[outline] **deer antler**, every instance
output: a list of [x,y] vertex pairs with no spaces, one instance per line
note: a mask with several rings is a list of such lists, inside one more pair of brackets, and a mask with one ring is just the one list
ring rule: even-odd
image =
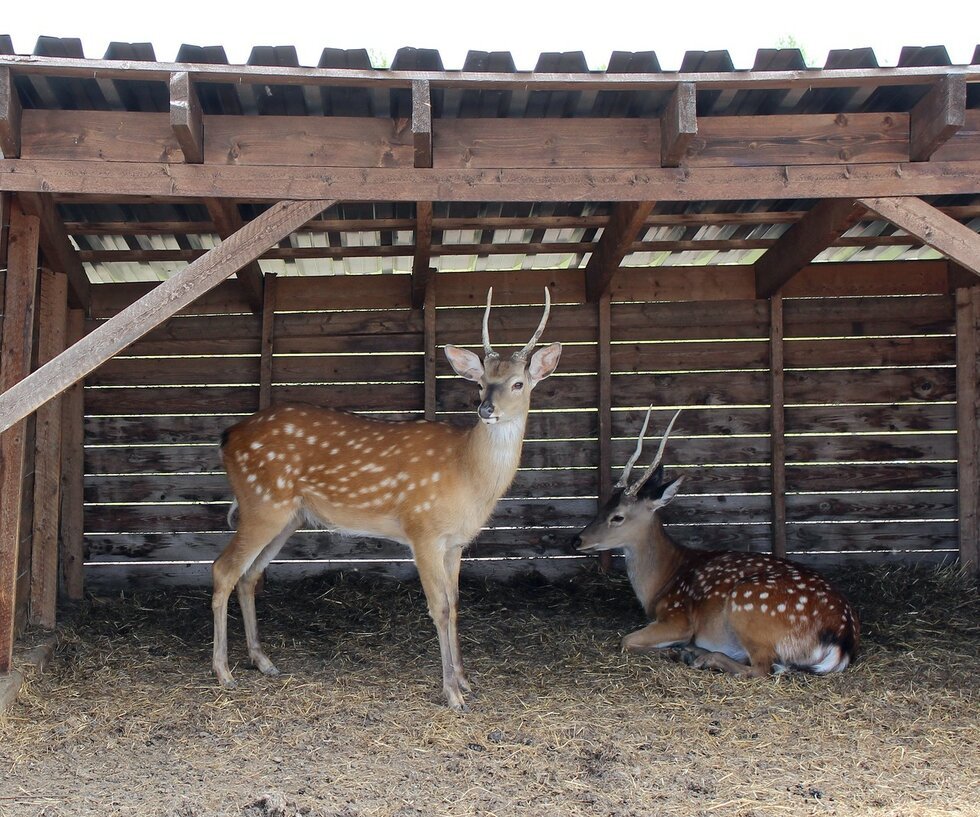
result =
[[664,433],[657,453],[654,460],[639,479],[625,491],[626,495],[635,497],[646,482],[655,471],[660,464],[665,448],[668,439],[677,418],[680,414],[682,410],[678,410],[673,417]]
[[545,304],[544,313],[536,330],[528,343],[520,351],[516,352],[512,356],[514,360],[526,360],[527,356],[534,348],[544,330],[550,314],[551,303],[550,294],[547,286],[545,289]]
[[498,353],[494,351],[490,343],[488,324],[491,309],[492,293],[492,286],[488,290],[485,314],[484,312],[482,334],[485,358],[494,357],[499,357]]
[[617,489],[625,487],[628,483],[628,478],[633,466],[641,454],[644,440],[652,410],[652,404],[647,411],[644,422],[637,440],[636,448],[626,464],[623,472],[613,489]]

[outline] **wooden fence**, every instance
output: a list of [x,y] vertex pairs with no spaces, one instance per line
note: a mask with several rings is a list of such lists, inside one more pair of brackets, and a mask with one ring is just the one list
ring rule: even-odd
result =
[[[560,340],[565,346],[558,374],[536,387],[522,464],[509,494],[468,552],[469,570],[572,569],[580,564],[567,545],[572,535],[594,514],[600,488],[600,357],[608,366],[610,465],[614,479],[630,451],[648,403],[655,407],[650,440],[654,444],[675,408],[685,408],[666,454],[668,468],[689,476],[667,519],[679,541],[710,546],[769,551],[773,537],[773,509],[784,515],[788,555],[816,562],[848,562],[855,559],[928,561],[955,559],[957,547],[955,321],[953,295],[799,297],[782,300],[782,337],[772,338],[769,300],[656,301],[657,291],[609,306],[609,349],[600,349],[597,305],[563,302],[561,278],[553,281],[556,304],[543,341]],[[85,384],[85,545],[88,583],[99,588],[131,583],[208,582],[210,563],[231,537],[226,520],[231,498],[216,446],[223,428],[257,409],[260,377],[261,319],[209,296],[194,309],[200,314],[176,317],[97,370]],[[274,321],[272,401],[299,400],[394,418],[419,418],[426,414],[426,355],[447,342],[480,347],[481,306],[461,274],[446,277],[445,305],[435,309],[434,332],[427,332],[422,312],[392,293],[406,284],[387,275],[342,291],[345,280],[298,284],[287,287]],[[408,548],[380,540],[333,538],[323,532],[301,531],[289,541],[273,571],[301,574],[334,566],[406,569]],[[439,420],[475,422],[476,388],[453,374],[440,350],[436,353],[433,413]],[[525,296],[529,304],[494,308],[491,320],[491,340],[502,351],[524,345],[540,316],[540,296]],[[782,452],[786,502],[773,502],[773,451]],[[773,436],[773,383],[781,383],[786,435]],[[785,374],[774,381],[769,364],[777,343]],[[105,319],[120,304],[105,301],[95,317]],[[520,295],[503,290],[501,301],[521,302]]]

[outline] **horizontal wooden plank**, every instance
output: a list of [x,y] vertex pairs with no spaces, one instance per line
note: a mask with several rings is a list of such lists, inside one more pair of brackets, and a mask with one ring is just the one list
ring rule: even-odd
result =
[[815,437],[786,436],[786,462],[840,462],[844,461],[887,462],[927,460],[954,460],[956,456],[955,434],[924,434],[882,435],[838,435]]
[[87,415],[206,413],[216,411],[224,413],[249,413],[258,409],[258,387],[203,386],[199,387],[145,388],[88,388],[84,390],[85,411]]
[[901,522],[867,523],[827,523],[807,524],[791,523],[787,525],[787,549],[789,553],[797,552],[875,550],[894,551],[912,551],[951,550],[957,547],[957,527],[955,522],[921,522],[905,521]]
[[261,164],[330,167],[411,168],[414,164],[413,134],[409,122],[382,118],[279,116],[221,116],[204,116],[204,145],[205,161],[218,164],[245,165]]
[[[489,333],[492,345],[502,353],[509,346],[521,347],[526,344],[538,325],[543,313],[543,305],[533,305],[526,307],[501,307],[492,309],[489,322]],[[596,337],[597,315],[595,307],[591,305],[554,304],[552,308],[547,326],[540,343],[549,343],[557,339],[563,343],[580,342],[594,342]],[[482,347],[482,330],[483,308],[460,309],[437,310],[436,339],[437,344],[452,343],[456,345]],[[543,290],[535,294],[537,299],[543,299]]]
[[955,364],[955,339],[951,337],[921,337],[879,338],[873,337],[826,340],[787,340],[784,344],[784,363],[787,368],[853,366],[921,366]]
[[[575,375],[565,376],[558,374],[538,383],[533,391],[532,404],[536,409],[556,408],[571,409],[583,409],[596,407],[598,399],[598,390],[597,377],[590,375]],[[456,378],[445,380],[439,380],[437,390],[437,406],[439,411],[475,411],[479,403],[479,393],[476,385]]]
[[968,108],[965,112],[965,124],[950,139],[940,146],[932,153],[931,160],[944,161],[958,161],[977,155],[980,150],[980,110]]
[[81,111],[30,109],[23,111],[21,158],[41,158],[59,156],[64,161],[151,162],[183,162],[183,156],[170,123],[169,113],[100,111],[94,110]]
[[710,302],[611,304],[612,342],[627,341],[675,340],[768,338],[768,308],[765,301],[745,300]]
[[785,424],[787,433],[823,432],[828,433],[928,431],[950,430],[955,428],[955,407],[950,404],[924,404],[854,406],[802,406],[790,407],[785,410]]
[[955,332],[953,298],[949,295],[925,295],[921,296],[885,298],[865,297],[838,299],[784,299],[785,338],[791,338],[878,335],[950,334]]
[[163,358],[113,358],[106,362],[85,379],[86,386],[106,386],[203,385],[257,385],[259,378],[259,357],[234,357],[203,356],[199,357]]
[[[688,438],[672,435],[664,457],[664,462],[667,467],[685,465],[769,463],[771,443],[768,436],[755,437],[697,438]],[[611,447],[613,464],[624,464],[635,449],[635,440],[626,439],[622,440],[613,440]],[[659,444],[659,437],[652,435],[647,445],[647,457],[643,458],[640,463],[653,458]]]
[[224,473],[211,473],[199,474],[178,473],[170,474],[99,476],[88,475],[84,480],[84,502],[93,503],[182,502],[222,502],[231,500],[232,492]]
[[85,440],[88,445],[146,444],[150,443],[177,444],[210,443],[218,440],[225,429],[249,414],[217,414],[210,416],[181,416],[101,417],[86,417],[85,422]]
[[[674,427],[673,434],[728,436],[769,433],[769,408],[759,407],[738,408],[706,406],[694,406],[683,409]],[[614,410],[612,414],[612,435],[635,442],[644,421],[646,409]],[[651,413],[647,446],[667,427],[674,413],[674,409],[655,408]],[[715,440],[716,445],[725,445],[724,441]],[[654,443],[651,452],[655,451]]]
[[677,406],[766,404],[768,400],[768,373],[759,371],[744,371],[740,372],[697,372],[666,374],[612,375],[612,397],[614,407],[645,406],[651,403],[655,406]]
[[424,378],[424,362],[421,352],[413,355],[377,353],[363,356],[323,355],[275,356],[273,362],[273,383],[330,383],[339,382],[356,383],[405,381],[418,382]]
[[105,447],[85,447],[85,474],[98,474],[197,473],[224,470],[220,459],[219,438],[209,445],[189,446],[185,445],[163,446],[149,445],[141,446],[129,445]]
[[[91,318],[101,320],[110,318],[152,290],[158,284],[154,282],[124,282],[126,283],[96,284],[91,285]],[[197,315],[201,314],[220,315],[227,313],[250,313],[251,310],[241,287],[234,280],[221,283],[181,310],[180,315]]]
[[790,371],[785,372],[785,401],[788,406],[797,403],[889,403],[915,401],[955,401],[955,369],[951,368],[895,368],[891,369],[853,369]]
[[342,336],[348,337],[364,335],[371,336],[386,334],[421,334],[423,329],[421,313],[417,310],[362,310],[349,311],[277,313],[274,325],[274,333],[277,340],[283,338],[306,337],[311,335]]
[[786,496],[787,520],[796,522],[833,521],[867,522],[873,520],[917,520],[954,519],[957,515],[956,493],[952,491],[939,492],[907,491],[882,493],[869,491],[857,493],[837,494],[795,494]]
[[949,291],[946,263],[945,259],[933,260],[882,262],[840,262],[811,264],[805,267],[785,284],[781,291],[784,298],[850,296],[883,296],[925,294],[943,295]]
[[709,266],[657,267],[649,268],[622,266],[615,272],[610,287],[610,296],[614,302],[628,301],[657,301],[692,302],[745,300],[755,298],[754,272],[751,266]]
[[866,490],[875,491],[921,489],[954,489],[956,485],[956,463],[903,463],[896,465],[886,463],[856,464],[829,462],[815,465],[796,465],[789,462],[786,467],[787,491],[821,491]]
[[[554,304],[582,304],[585,300],[584,269],[541,270],[523,269],[510,271],[446,273],[440,272],[434,279],[436,290],[436,300],[439,307],[482,307],[486,300],[487,289],[493,287],[493,301],[497,306],[539,303],[545,286],[549,289]],[[556,306],[555,313],[556,318],[559,311]]]
[[908,161],[909,152],[909,119],[906,113],[830,114],[784,115],[773,121],[773,117],[734,116],[698,118],[698,131],[687,150],[682,162],[683,166],[719,167],[779,164],[788,165]]
[[478,168],[501,167],[513,168],[578,166],[597,168],[627,167],[634,168],[658,167],[660,163],[659,122],[651,119],[524,119],[517,128],[507,119],[437,119],[432,122],[433,168],[459,167]]
[[768,369],[769,343],[763,340],[738,342],[728,341],[715,342],[696,342],[674,343],[667,342],[612,344],[610,352],[611,369],[613,373],[634,373],[640,371],[688,371],[704,369]]

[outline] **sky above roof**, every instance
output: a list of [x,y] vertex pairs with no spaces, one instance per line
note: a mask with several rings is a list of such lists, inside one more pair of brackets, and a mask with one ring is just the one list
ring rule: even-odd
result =
[[696,4],[604,0],[599,3],[563,3],[503,0],[486,3],[446,2],[304,2],[278,0],[269,6],[172,0],[162,5],[149,3],[47,0],[43,3],[7,3],[0,17],[0,34],[11,35],[16,53],[30,53],[39,35],[80,38],[87,57],[102,58],[110,41],[153,43],[157,60],[172,61],[181,44],[224,46],[230,63],[245,63],[252,46],[295,45],[302,65],[316,65],[323,47],[369,49],[376,64],[388,64],[400,46],[439,49],[445,69],[461,68],[467,50],[511,51],[519,70],[532,69],[541,51],[583,51],[593,69],[604,68],[612,51],[656,51],[663,70],[677,70],[685,51],[728,49],[736,68],[751,68],[757,49],[790,44],[801,46],[810,65],[823,66],[829,49],[873,47],[880,65],[895,65],[902,46],[945,45],[954,64],[969,63],[980,37],[980,6],[961,0],[933,0],[924,14],[921,5],[827,0],[816,3],[764,2],[720,2],[704,0]]

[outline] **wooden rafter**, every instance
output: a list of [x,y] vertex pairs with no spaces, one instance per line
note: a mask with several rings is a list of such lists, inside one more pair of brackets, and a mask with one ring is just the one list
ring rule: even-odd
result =
[[68,280],[69,303],[71,307],[87,309],[90,301],[90,284],[82,262],[70,239],[66,228],[51,196],[28,192],[18,194],[18,199],[25,212],[38,218],[41,226],[40,246],[48,266],[55,271],[64,273]]
[[422,308],[426,301],[426,293],[430,285],[432,273],[431,263],[433,207],[432,201],[421,201],[416,204],[415,243],[412,274],[412,302],[413,308]]
[[274,205],[206,255],[192,263],[106,322],[61,354],[0,395],[0,431],[6,429],[91,372],[118,352],[211,289],[238,269],[256,258],[270,246],[295,230],[333,203],[324,199],[304,202],[286,201]]
[[694,83],[681,83],[675,88],[661,117],[661,164],[665,167],[675,167],[679,165],[698,130],[696,111],[696,89]]
[[915,197],[896,198],[871,198],[858,200],[861,205],[917,238],[980,277],[980,236],[970,228],[942,213],[923,200]]
[[855,207],[853,201],[846,199],[826,199],[817,203],[806,216],[789,228],[779,239],[755,264],[757,298],[767,298],[775,294],[794,276],[859,220],[862,214],[861,208]]
[[655,204],[652,200],[642,202],[622,202],[615,204],[599,241],[593,252],[585,271],[587,297],[590,302],[598,302],[601,297],[608,292],[613,276],[623,260],[630,251],[634,241],[645,226],[645,221]]
[[[222,241],[239,231],[245,225],[234,202],[218,199],[206,198],[204,203]],[[236,271],[236,277],[245,294],[246,299],[254,313],[261,314],[263,307],[263,274],[257,261],[253,261]]]
[[934,84],[911,112],[910,121],[910,157],[912,161],[928,161],[934,153],[966,124],[966,104],[967,92],[965,78],[956,74],[944,77]]

